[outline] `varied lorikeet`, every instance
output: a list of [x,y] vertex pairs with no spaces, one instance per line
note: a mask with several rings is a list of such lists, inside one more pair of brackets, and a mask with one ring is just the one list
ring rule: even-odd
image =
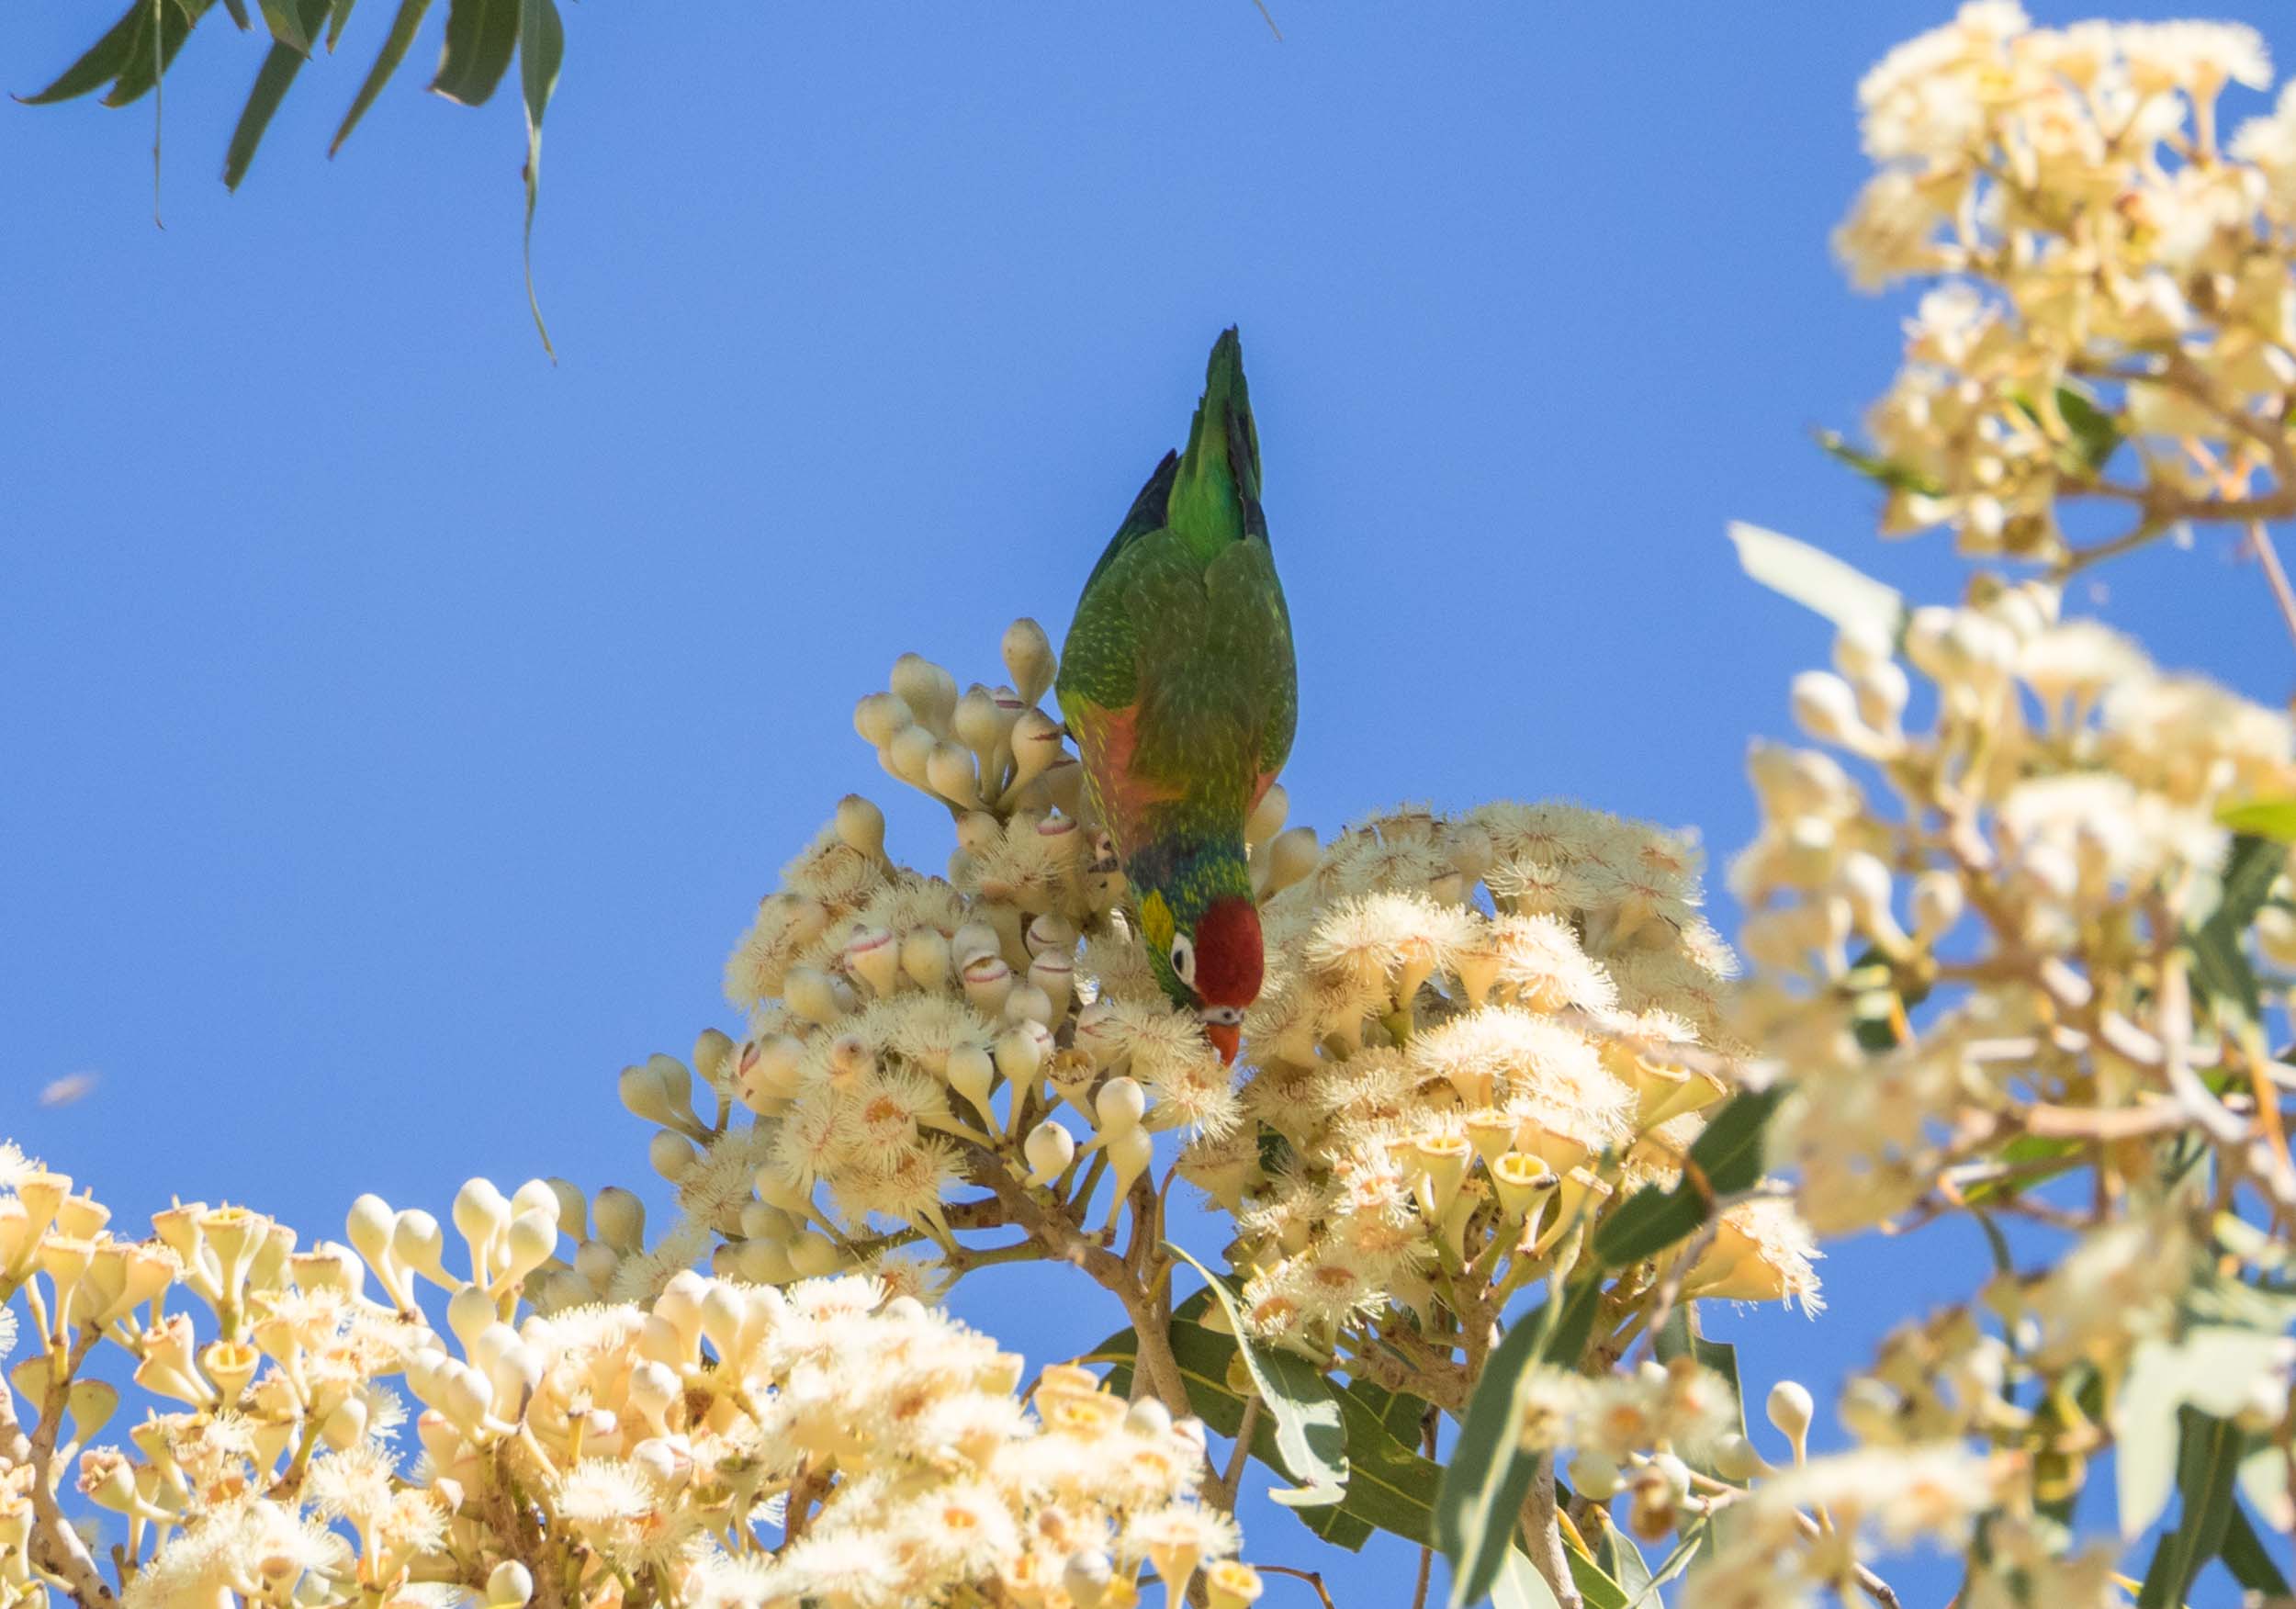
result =
[[1246,856],[1244,824],[1287,759],[1296,726],[1297,682],[1292,636],[1260,502],[1261,462],[1235,329],[1218,339],[1185,451],[1164,456],[1086,580],[1064,646],[1056,684],[1060,705],[1081,754],[1092,805],[1113,838],[1155,975],[1175,1004],[1199,1014],[1208,1039],[1232,1062],[1244,1009],[1258,996],[1265,957]]

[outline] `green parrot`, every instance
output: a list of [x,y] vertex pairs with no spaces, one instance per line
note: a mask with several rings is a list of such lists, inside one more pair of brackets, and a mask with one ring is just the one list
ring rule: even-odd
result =
[[1086,580],[1059,662],[1057,698],[1081,756],[1092,805],[1111,837],[1135,900],[1138,924],[1159,983],[1176,1005],[1198,1014],[1209,1041],[1232,1063],[1237,1052],[1243,1013],[1260,992],[1265,953],[1246,857],[1244,824],[1288,758],[1297,722],[1297,677],[1290,625],[1260,503],[1260,458],[1235,328],[1215,343],[1185,452],[1164,456]]

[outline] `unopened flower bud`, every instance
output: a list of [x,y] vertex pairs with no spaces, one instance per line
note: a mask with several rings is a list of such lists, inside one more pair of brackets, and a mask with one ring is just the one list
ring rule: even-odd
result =
[[1013,772],[1006,792],[1007,799],[1017,797],[1019,791],[1047,773],[1055,763],[1065,758],[1062,724],[1034,708],[1024,711],[1010,732]]
[[836,1243],[821,1233],[806,1231],[793,1238],[788,1246],[788,1255],[792,1268],[802,1277],[819,1277],[835,1272],[840,1261],[840,1255]]
[[1271,783],[1247,818],[1244,836],[1247,846],[1256,846],[1272,838],[1282,829],[1289,809],[1288,793],[1280,783]]
[[672,1185],[679,1184],[698,1162],[699,1154],[692,1143],[681,1134],[667,1129],[657,1131],[647,1146],[648,1162],[658,1175]]
[[835,828],[838,839],[849,848],[873,861],[883,859],[885,832],[885,820],[881,808],[864,796],[855,793],[846,795],[838,802],[834,817]]
[[901,731],[916,725],[916,718],[910,708],[898,695],[889,692],[878,692],[863,697],[855,707],[854,723],[857,733],[875,748],[884,749]]
[[847,971],[865,983],[874,995],[881,998],[893,994],[900,974],[899,952],[890,929],[872,924],[858,925],[842,949],[842,962]]
[[1795,676],[1791,684],[1791,707],[1794,719],[1807,734],[1819,740],[1856,749],[1863,746],[1870,737],[1859,715],[1855,693],[1847,681],[1830,672],[1810,669]]
[[1057,669],[1054,650],[1043,627],[1032,618],[1025,617],[1015,620],[1005,631],[1001,645],[1001,659],[1022,703],[1035,706],[1052,686]]
[[1922,872],[1914,882],[1911,903],[1916,932],[1924,941],[1931,940],[1952,928],[1961,917],[1965,897],[1960,880],[1953,873],[1940,869]]
[[977,920],[962,924],[951,938],[949,942],[952,963],[961,970],[978,958],[987,955],[1001,955],[1002,941],[995,928],[985,921]]
[[990,952],[976,955],[965,963],[962,975],[965,996],[975,1010],[993,1020],[1001,1016],[1005,1000],[1012,989],[1011,970],[999,954]]
[[996,1069],[989,1051],[976,1045],[965,1044],[953,1047],[948,1057],[947,1075],[951,1089],[972,1105],[985,1123],[994,1124],[995,1120],[989,1103]]
[[1027,1181],[1030,1185],[1048,1186],[1066,1170],[1075,1156],[1075,1143],[1072,1135],[1057,1122],[1047,1120],[1032,1129],[1024,1143],[1024,1154],[1030,1169]]
[[1255,890],[1265,898],[1295,884],[1313,871],[1322,854],[1313,828],[1304,826],[1287,828],[1266,842]]
[[1808,1390],[1796,1381],[1786,1379],[1777,1383],[1768,1395],[1766,1409],[1771,1423],[1793,1446],[1797,1464],[1802,1460],[1807,1433],[1814,1415],[1814,1401]]
[[600,1239],[619,1253],[631,1255],[642,1250],[645,1218],[644,1203],[632,1192],[620,1187],[610,1186],[600,1190],[591,1206]]
[[933,792],[951,803],[963,808],[977,808],[982,803],[975,757],[959,743],[945,740],[935,744],[926,758],[927,779]]
[[1119,1076],[1105,1083],[1093,1099],[1097,1128],[1103,1136],[1112,1140],[1139,1127],[1147,1104],[1145,1093],[1137,1081],[1129,1076]]
[[929,764],[936,745],[934,735],[922,725],[908,726],[895,733],[879,753],[885,769],[902,781],[920,789],[930,791]]
[[1097,1551],[1085,1551],[1071,1555],[1063,1567],[1061,1586],[1064,1593],[1080,1609],[1103,1609],[1109,1593],[1113,1578],[1113,1567],[1108,1556]]
[[949,940],[931,928],[919,928],[904,934],[900,943],[900,966],[910,980],[925,989],[939,989],[947,984],[951,963]]
[[531,1572],[525,1565],[515,1560],[506,1560],[494,1568],[488,1579],[482,1609],[523,1609],[532,1599],[534,1584]]

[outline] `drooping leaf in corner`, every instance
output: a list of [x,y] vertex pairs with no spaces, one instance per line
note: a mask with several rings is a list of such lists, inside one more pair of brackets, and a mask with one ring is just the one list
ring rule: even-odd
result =
[[[244,176],[271,119],[307,58],[307,53],[284,43],[275,43],[267,53],[235,128],[228,148],[223,177],[227,187],[235,190]],[[300,17],[307,37],[322,27],[331,0],[299,0]]]
[[433,92],[467,106],[479,106],[490,98],[511,63],[518,40],[522,0],[450,0],[445,47],[440,65],[430,87]]
[[525,206],[523,243],[526,288],[532,315],[546,350],[555,363],[555,354],[535,291],[532,255],[532,234],[538,191],[543,120],[559,74],[564,51],[563,25],[555,0],[521,0],[519,54],[527,132],[527,156],[524,171]]
[[328,153],[331,159],[337,153],[403,60],[428,9],[431,0],[401,0],[385,43],[330,144]]

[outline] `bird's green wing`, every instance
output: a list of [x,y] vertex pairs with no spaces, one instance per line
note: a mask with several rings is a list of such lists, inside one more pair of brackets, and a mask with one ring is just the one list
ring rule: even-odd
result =
[[1163,532],[1166,505],[1178,461],[1177,453],[1167,453],[1154,471],[1086,582],[1062,653],[1056,691],[1065,715],[1075,724],[1078,715],[1072,703],[1078,699],[1108,711],[1129,707],[1137,698],[1136,615],[1131,611],[1131,573],[1140,565],[1140,543]]

